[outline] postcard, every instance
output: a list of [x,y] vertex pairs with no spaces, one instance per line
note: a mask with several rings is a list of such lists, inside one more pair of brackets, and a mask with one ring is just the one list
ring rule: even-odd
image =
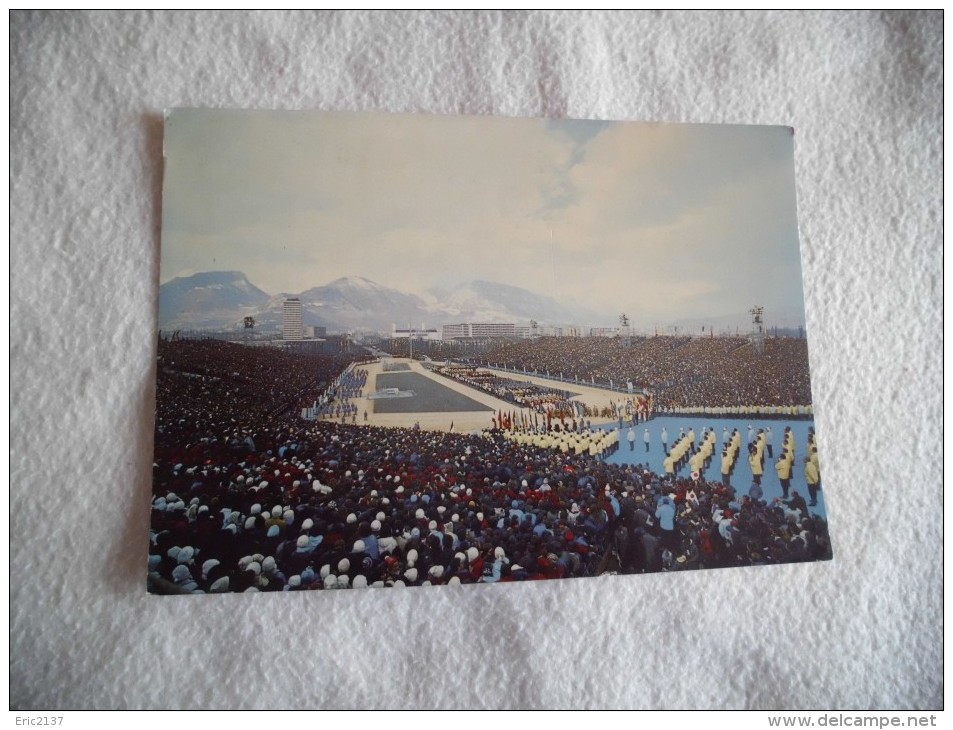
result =
[[448,116],[179,109],[166,113],[155,431],[148,590],[163,594],[454,586],[821,561],[832,557],[817,435],[814,429],[794,183],[794,132],[791,128]]

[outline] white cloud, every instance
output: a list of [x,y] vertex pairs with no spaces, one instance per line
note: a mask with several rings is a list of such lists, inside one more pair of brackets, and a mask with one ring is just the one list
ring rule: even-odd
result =
[[185,270],[237,269],[268,292],[299,291],[353,273],[408,291],[481,278],[524,287],[604,311],[610,322],[625,308],[644,321],[733,313],[759,301],[769,309],[802,311],[790,139],[782,128],[571,123],[470,117],[191,111],[174,113],[168,129],[162,260],[163,274]]

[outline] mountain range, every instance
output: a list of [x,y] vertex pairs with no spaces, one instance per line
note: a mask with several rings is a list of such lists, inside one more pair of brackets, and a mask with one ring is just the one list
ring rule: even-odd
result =
[[187,277],[174,278],[159,287],[159,329],[214,329],[239,325],[245,316],[255,316],[270,301],[270,296],[250,283],[242,272],[234,271],[201,272]]
[[468,322],[505,322],[526,323],[534,319],[542,325],[560,325],[596,321],[592,312],[574,310],[549,297],[536,294],[526,289],[487,281],[473,281],[448,289],[433,288],[420,296],[384,286],[363,277],[349,276],[297,293],[281,293],[271,296],[253,285],[241,271],[203,272],[173,279],[160,286],[159,329],[229,329],[241,327],[244,316],[254,316],[258,329],[281,329],[283,301],[291,296],[301,299],[303,324],[327,327],[327,332],[390,332],[392,327],[439,327],[444,324]]

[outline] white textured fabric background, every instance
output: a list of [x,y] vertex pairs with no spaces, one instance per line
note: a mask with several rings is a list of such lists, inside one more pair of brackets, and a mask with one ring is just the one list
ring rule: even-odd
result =
[[[531,708],[937,708],[942,706],[942,484],[937,436],[942,421],[942,13],[258,13],[13,13],[10,17],[11,296],[10,703],[14,709],[470,707]],[[154,396],[163,108],[176,106],[353,110],[792,125],[795,129],[796,174],[813,387],[834,553],[831,563],[634,577],[446,589],[179,597],[148,596],[145,587]]]

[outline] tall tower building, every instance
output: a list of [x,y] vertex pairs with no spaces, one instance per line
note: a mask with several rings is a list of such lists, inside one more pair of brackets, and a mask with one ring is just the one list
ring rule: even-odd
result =
[[284,340],[303,340],[302,304],[299,298],[291,298],[285,300],[283,304],[283,324],[282,331]]

